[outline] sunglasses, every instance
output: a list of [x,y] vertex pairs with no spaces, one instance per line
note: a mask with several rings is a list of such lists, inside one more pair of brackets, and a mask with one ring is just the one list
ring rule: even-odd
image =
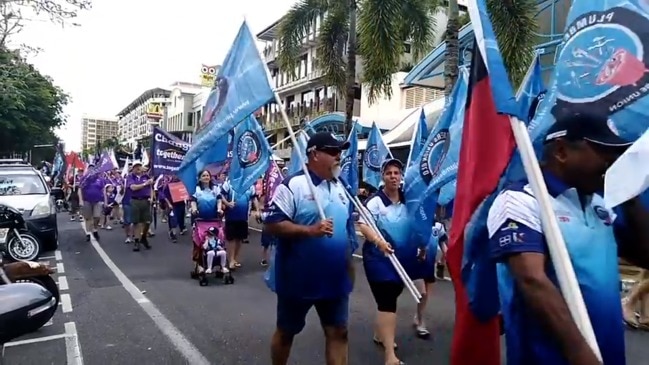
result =
[[331,156],[335,156],[339,155],[342,151],[339,147],[322,147],[324,148],[319,148],[315,150],[321,152],[322,152]]

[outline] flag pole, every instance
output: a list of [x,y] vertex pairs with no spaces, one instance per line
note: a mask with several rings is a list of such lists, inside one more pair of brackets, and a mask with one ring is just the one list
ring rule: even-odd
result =
[[[314,199],[320,218],[323,220],[327,219],[321,204],[317,198],[316,190],[308,170],[306,163],[306,156],[302,154],[302,152],[298,150],[298,156],[300,160],[300,163],[309,187],[309,189]],[[290,122],[278,93],[275,90],[274,94],[275,98],[275,102],[280,106],[280,112],[283,119],[287,128],[288,133],[294,148],[298,148],[298,142],[295,134],[291,126]]]

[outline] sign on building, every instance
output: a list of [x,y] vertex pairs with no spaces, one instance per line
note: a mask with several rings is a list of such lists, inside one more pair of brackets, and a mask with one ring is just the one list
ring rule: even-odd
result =
[[207,87],[212,88],[215,82],[216,76],[220,67],[219,65],[211,66],[205,65],[203,64],[201,68],[201,72],[200,79],[202,87]]
[[161,103],[149,103],[147,107],[146,114],[147,118],[154,119],[160,119],[164,117],[163,107]]

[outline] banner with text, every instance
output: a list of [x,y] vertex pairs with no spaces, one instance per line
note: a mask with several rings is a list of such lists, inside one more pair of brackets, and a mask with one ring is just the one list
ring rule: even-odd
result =
[[163,130],[158,127],[154,127],[153,132],[152,154],[153,166],[153,175],[158,176],[162,174],[172,175],[176,173],[186,153],[191,146],[191,144]]

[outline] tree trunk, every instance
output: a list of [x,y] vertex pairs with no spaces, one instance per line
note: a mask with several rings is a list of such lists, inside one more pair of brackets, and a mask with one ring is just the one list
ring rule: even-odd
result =
[[347,45],[347,65],[346,98],[345,119],[344,130],[343,132],[346,137],[351,130],[353,123],[353,113],[355,97],[356,67],[357,44],[356,40],[357,36],[356,32],[357,10],[356,0],[350,0],[349,23],[349,33]]
[[445,96],[449,97],[457,80],[459,72],[459,10],[457,0],[449,0],[448,11],[448,17],[447,28],[445,34],[446,53],[444,70]]

